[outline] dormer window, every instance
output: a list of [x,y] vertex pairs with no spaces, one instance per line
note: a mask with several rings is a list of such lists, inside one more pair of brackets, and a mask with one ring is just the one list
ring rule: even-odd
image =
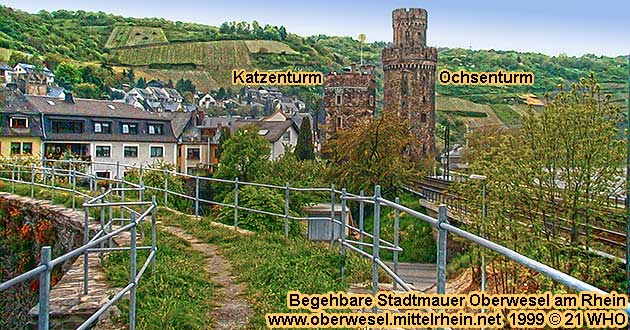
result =
[[148,127],[148,131],[150,135],[163,135],[163,125],[161,124],[149,124]]
[[94,131],[95,133],[110,134],[111,132],[111,124],[108,122],[94,122]]
[[10,127],[13,128],[28,128],[28,120],[27,118],[17,117],[14,117],[10,118]]
[[121,130],[122,134],[138,135],[138,124],[136,123],[122,123],[121,126]]

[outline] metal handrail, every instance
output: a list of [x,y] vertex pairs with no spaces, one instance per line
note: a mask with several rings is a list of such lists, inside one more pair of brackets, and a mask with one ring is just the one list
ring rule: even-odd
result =
[[[358,195],[348,193],[345,189],[339,190],[334,187],[315,188],[282,186],[252,182],[243,182],[236,178],[232,180],[200,177],[171,171],[117,163],[100,163],[92,162],[91,164],[105,164],[119,167],[140,169],[141,195],[144,190],[163,193],[166,204],[170,195],[186,199],[194,202],[194,213],[198,218],[200,211],[200,203],[224,206],[234,208],[234,226],[238,227],[238,210],[260,213],[271,216],[285,218],[285,236],[289,237],[288,224],[290,220],[297,221],[311,218],[294,216],[289,213],[291,191],[320,192],[330,192],[331,216],[311,219],[330,220],[331,226],[331,242],[339,243],[340,251],[343,257],[348,249],[372,260],[372,285],[374,292],[379,291],[378,270],[382,269],[392,278],[395,289],[398,285],[406,292],[414,288],[398,275],[398,254],[403,251],[398,242],[399,216],[401,212],[428,223],[438,230],[437,246],[437,293],[446,293],[446,245],[448,234],[454,234],[487,249],[491,250],[573,289],[577,290],[604,293],[604,291],[598,288],[496,243],[449,224],[446,205],[439,205],[439,216],[436,218],[428,216],[401,204],[399,199],[392,201],[382,197],[379,186],[375,187],[374,195],[367,196],[362,192]],[[285,210],[284,214],[250,208],[238,204],[239,187],[244,185],[283,190],[285,194]],[[195,180],[195,192],[194,196],[170,190],[168,186],[168,176],[165,176],[165,187],[153,187],[141,185],[144,171],[158,171],[167,174]],[[199,181],[206,181],[234,185],[234,204],[228,204],[199,198]],[[389,207],[395,210],[394,242],[388,242],[380,238],[381,207]],[[359,227],[351,226],[346,219],[348,201],[357,203],[359,207]],[[373,232],[369,233],[364,230],[364,204],[374,205]],[[391,250],[394,255],[393,270],[380,259],[380,249]],[[101,200],[92,198],[95,207],[118,206],[124,202],[114,202],[104,203],[102,199],[109,195],[103,194],[98,196]],[[360,240],[346,239],[346,230],[360,234]],[[334,239],[333,226],[339,226],[341,230],[340,238]],[[335,217],[337,201],[341,203],[341,220]],[[30,272],[41,273],[44,266],[40,266]],[[132,184],[124,180],[124,172],[121,178],[117,177],[122,183]],[[363,249],[372,246],[371,255]],[[107,236],[98,237],[99,242],[104,242]],[[141,273],[147,268],[145,263]],[[343,265],[340,272],[344,275]],[[371,243],[365,242],[366,237]],[[146,205],[141,203],[131,205]],[[156,250],[151,250],[153,256]],[[128,291],[134,290],[134,285]]]
[[[102,179],[92,175],[78,172],[74,169],[68,170],[51,167],[26,166],[11,164],[1,164],[12,168],[11,178],[0,177],[0,181],[7,181],[11,183],[11,189],[14,193],[14,183],[29,184],[31,187],[31,196],[35,195],[32,187],[37,186],[46,188],[51,190],[51,200],[54,204],[54,191],[58,190],[72,193],[72,208],[76,206],[76,195],[84,197],[86,202],[82,203],[85,214],[83,232],[84,240],[81,246],[51,260],[51,246],[42,246],[40,265],[0,284],[0,292],[37,276],[40,276],[38,329],[49,329],[50,324],[49,317],[50,290],[51,290],[50,278],[53,268],[74,258],[83,255],[83,294],[88,294],[89,289],[88,284],[88,253],[98,253],[102,256],[103,252],[120,251],[130,251],[130,278],[127,286],[120,291],[80,325],[78,329],[87,329],[93,326],[97,319],[126,294],[130,293],[129,329],[135,329],[136,289],[139,281],[149,265],[154,265],[157,251],[156,238],[156,216],[157,204],[155,198],[151,201],[142,201],[144,187],[122,180],[114,181],[137,188],[121,188],[113,189],[111,185],[107,191],[93,197],[76,189],[76,177],[90,178],[90,187],[94,187],[92,182]],[[150,246],[137,246],[137,226],[151,216],[152,236]],[[130,211],[129,223],[116,229],[112,229],[113,218],[111,209],[116,207],[124,208]],[[89,229],[89,216],[91,208],[101,208],[100,230],[90,240]],[[135,191],[139,192],[140,201],[132,201],[112,202],[111,197],[114,192]],[[129,247],[112,247],[113,238],[126,231],[131,231],[131,243]],[[136,272],[137,250],[149,250],[149,254],[139,272]],[[66,177],[72,179],[72,189],[60,186],[55,184],[55,177]],[[35,182],[36,170],[41,172],[40,176],[44,181],[46,175],[51,175],[51,184]],[[105,223],[104,214],[104,208],[110,208],[109,220]],[[28,182],[21,179],[24,173],[31,174],[31,180]],[[132,206],[141,206],[145,208],[140,212],[133,210]],[[105,197],[110,197],[110,201],[106,202]],[[115,220],[128,220],[121,217]],[[103,246],[108,241],[108,247]]]

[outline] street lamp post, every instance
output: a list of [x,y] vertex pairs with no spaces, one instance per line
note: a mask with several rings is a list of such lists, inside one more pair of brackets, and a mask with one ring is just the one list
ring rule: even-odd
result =
[[[481,233],[482,231],[482,237],[485,238],[485,231],[486,205],[485,201],[486,197],[486,183],[487,177],[483,175],[478,175],[474,174],[469,177],[473,180],[478,180],[482,181],[482,215],[481,224],[482,228]],[[486,274],[485,255],[485,251],[482,250],[481,253],[481,291],[484,292],[486,291]]]

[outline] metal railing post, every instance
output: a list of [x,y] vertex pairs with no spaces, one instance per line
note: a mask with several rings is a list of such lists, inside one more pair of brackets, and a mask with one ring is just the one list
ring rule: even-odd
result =
[[55,186],[56,182],[55,177],[55,168],[53,165],[52,169],[51,180],[51,203],[54,204],[55,190]]
[[11,192],[12,194],[15,193],[15,168],[13,164],[11,164]]
[[168,176],[169,178],[168,172],[166,168],[164,168],[164,206],[167,207],[168,207]]
[[31,177],[30,197],[33,198],[34,198],[34,194],[35,172],[35,166],[31,166]]
[[288,238],[289,232],[289,205],[290,191],[289,184],[287,181],[285,188],[285,205],[284,224],[285,238]]
[[[399,263],[399,251],[397,250],[399,247],[399,223],[400,211],[397,207],[395,210],[394,233],[394,245],[395,249],[393,252],[393,270],[396,275],[398,275]],[[395,279],[393,282],[393,289],[396,290],[397,288],[397,283]],[[396,196],[395,201],[396,204],[400,205],[400,198]]]
[[[122,179],[122,186],[123,190],[121,192],[121,199],[122,201],[126,201],[126,199],[125,194],[126,196],[125,190],[126,186],[126,182],[124,178],[125,175],[123,170]],[[121,219],[125,219],[125,209],[121,207],[119,213],[120,211],[120,217]],[[121,220],[121,224],[122,226],[122,221],[124,220]]]
[[74,211],[76,208],[76,173],[74,169],[74,167],[71,171],[72,189],[72,210]]
[[119,180],[120,180],[120,161],[116,161],[116,179]]
[[[364,191],[362,190],[360,191],[359,210],[359,228],[360,232],[359,234],[360,242],[363,243],[364,239],[364,203],[362,199],[364,196]],[[364,249],[363,245],[359,245],[360,250],[363,251]]]
[[347,195],[346,190],[347,189],[343,188],[341,198],[341,213],[340,217],[341,225],[341,231],[340,235],[341,239],[341,250],[340,248],[342,258],[341,273],[341,278],[343,282],[345,272],[345,266],[346,248],[345,244],[346,234],[346,214],[347,200],[346,202]]
[[139,201],[142,202],[144,201],[144,195],[145,189],[144,184],[142,178],[139,183],[140,187],[139,192]]
[[21,173],[22,172],[21,165],[18,165],[17,168],[17,180],[20,182],[22,182]]
[[238,201],[239,183],[239,179],[237,176],[235,179],[234,202],[234,227],[238,227]]
[[143,182],[144,172],[144,170],[143,163],[140,163],[139,172],[139,182]]
[[136,295],[137,291],[136,272],[136,262],[137,252],[136,250],[137,246],[136,242],[137,236],[137,227],[136,216],[132,211],[131,216],[131,221],[134,225],[131,227],[130,232],[131,235],[130,240],[130,282],[133,283],[130,291],[129,314],[129,330],[135,330],[136,306]]
[[157,239],[156,220],[157,212],[157,204],[156,197],[152,195],[152,201],[153,209],[151,213],[151,235],[152,233],[151,242],[151,250],[154,254],[153,253],[153,258],[151,262],[152,271],[155,271],[155,265],[156,261],[155,259],[157,255],[157,249],[156,245]]
[[331,183],[331,198],[330,202],[331,204],[330,219],[331,217],[330,224],[330,245],[332,246],[334,243],[335,238],[334,235],[335,222],[334,220],[336,219],[335,214],[335,185]]
[[39,303],[38,330],[49,330],[49,308],[50,288],[50,284],[51,274],[52,268],[50,264],[51,258],[51,246],[45,246],[41,248],[41,258],[40,265],[46,265],[46,270],[40,274],[39,283]]
[[439,206],[439,211],[437,228],[438,232],[437,253],[437,294],[446,294],[446,265],[447,243],[447,231],[444,229],[442,229],[442,224],[448,224],[447,211],[447,206],[443,204]]
[[[101,230],[103,236],[106,235],[105,230],[105,208],[103,205],[105,202],[105,198],[104,196],[100,198],[101,207],[100,208],[100,232]],[[104,255],[102,249],[99,253],[99,257],[102,264],[103,262],[103,257]],[[101,187],[101,193],[104,194],[105,192],[105,187]],[[100,242],[100,248],[103,249],[104,247],[104,242]]]
[[195,180],[195,216],[198,220],[199,216],[199,186],[200,182],[199,179],[199,175],[196,175]]
[[377,260],[380,260],[379,250],[380,246],[380,203],[379,199],[381,196],[381,189],[380,185],[376,185],[374,192],[374,211],[373,238],[373,248],[372,255],[373,253],[372,268],[372,276],[373,294],[376,295],[379,289],[378,274],[379,264],[378,266]]
[[[89,262],[87,249],[83,255],[83,294],[86,295],[88,294],[88,282],[89,270],[88,266]],[[84,234],[83,245],[88,244],[89,240],[89,210],[88,206],[84,206]],[[87,204],[89,198],[85,196],[84,204]]]
[[[109,205],[108,208],[108,230],[111,234],[113,227],[112,229],[113,223],[113,209],[111,205]],[[112,203],[113,201],[112,185],[110,182],[109,187],[110,194],[109,192],[108,199],[109,203]],[[113,246],[113,238],[109,238],[108,243],[108,247],[111,249]]]

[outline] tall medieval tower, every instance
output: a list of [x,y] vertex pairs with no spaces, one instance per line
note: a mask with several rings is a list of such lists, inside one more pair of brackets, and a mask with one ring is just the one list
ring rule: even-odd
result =
[[416,139],[408,151],[414,160],[421,159],[435,152],[435,76],[437,60],[437,51],[435,47],[426,47],[427,11],[419,8],[397,9],[393,11],[393,45],[382,50],[382,59],[384,74],[384,111],[394,112],[409,119],[410,130]]

